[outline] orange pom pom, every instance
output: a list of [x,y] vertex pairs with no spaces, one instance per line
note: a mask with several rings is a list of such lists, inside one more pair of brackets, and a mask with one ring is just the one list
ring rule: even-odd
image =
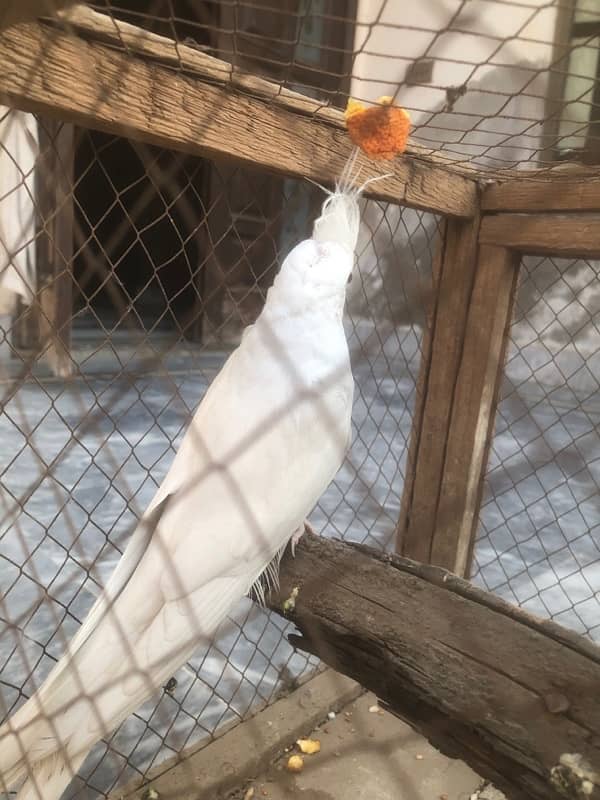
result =
[[407,144],[410,127],[410,116],[404,109],[394,106],[392,98],[388,97],[382,97],[376,102],[380,104],[369,109],[353,99],[349,99],[345,113],[346,124],[351,140],[373,159],[390,159],[404,151]]

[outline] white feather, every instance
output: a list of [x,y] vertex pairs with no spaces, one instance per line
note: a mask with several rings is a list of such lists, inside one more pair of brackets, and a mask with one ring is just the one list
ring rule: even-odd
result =
[[358,191],[336,191],[326,199],[312,239],[300,243],[285,259],[257,322],[245,331],[240,347],[231,355],[200,404],[169,471],[134,534],[116,570],[62,658],[38,692],[0,728],[0,776],[9,787],[31,774],[18,796],[20,800],[34,796],[36,779],[42,800],[57,800],[95,741],[110,732],[163,684],[201,642],[208,642],[237,601],[263,576],[267,588],[277,582],[278,558],[339,468],[349,443],[353,385],[342,319],[346,283],[351,273],[358,229]]

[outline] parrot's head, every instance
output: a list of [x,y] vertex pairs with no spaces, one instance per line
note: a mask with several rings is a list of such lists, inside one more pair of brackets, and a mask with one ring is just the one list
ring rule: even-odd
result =
[[329,298],[343,304],[347,284],[351,275],[354,261],[354,254],[342,243],[330,240],[318,241],[313,237],[298,244],[287,256],[275,281],[279,296],[285,296],[285,301],[289,308],[311,306]]
[[322,208],[321,214],[316,220],[313,227],[313,239],[318,242],[336,242],[344,247],[354,256],[358,237],[360,222],[360,211],[358,203],[363,187],[357,187],[353,178],[357,155],[357,148],[347,161],[333,192],[321,187],[327,196]]
[[318,242],[336,242],[344,247],[354,256],[357,244],[360,224],[360,212],[359,201],[366,186],[374,181],[380,180],[390,176],[386,175],[373,177],[359,184],[360,168],[356,168],[357,157],[360,149],[356,148],[347,160],[336,186],[335,191],[331,192],[322,188],[328,196],[323,205],[321,214],[316,220],[313,227],[313,239]]
[[288,308],[297,307],[301,309],[331,301],[338,309],[343,308],[347,284],[352,276],[360,224],[360,211],[359,202],[364,189],[369,183],[381,177],[371,178],[358,186],[358,174],[353,175],[358,147],[348,160],[334,191],[320,187],[327,195],[319,217],[314,221],[312,237],[298,244],[285,259],[275,282],[275,295],[278,301],[283,298]]

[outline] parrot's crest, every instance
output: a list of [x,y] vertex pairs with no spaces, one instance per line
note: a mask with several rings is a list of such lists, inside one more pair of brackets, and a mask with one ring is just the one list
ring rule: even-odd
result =
[[358,202],[366,186],[372,182],[390,176],[388,174],[371,178],[361,184],[357,183],[360,172],[360,167],[353,176],[359,151],[357,147],[348,159],[336,185],[335,191],[331,192],[321,187],[328,195],[323,205],[320,217],[315,221],[313,229],[313,239],[318,242],[336,242],[347,248],[353,254],[357,244],[360,222],[360,211]]

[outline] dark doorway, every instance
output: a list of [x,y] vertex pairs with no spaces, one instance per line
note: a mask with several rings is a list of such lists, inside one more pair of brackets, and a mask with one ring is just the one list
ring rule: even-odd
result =
[[200,159],[133,143],[125,139],[91,131],[79,131],[75,154],[76,211],[75,240],[75,308],[79,324],[101,324],[112,328],[124,321],[146,329],[174,329],[186,334],[201,287],[199,266],[202,260],[200,231],[204,216],[202,196],[205,165]]

